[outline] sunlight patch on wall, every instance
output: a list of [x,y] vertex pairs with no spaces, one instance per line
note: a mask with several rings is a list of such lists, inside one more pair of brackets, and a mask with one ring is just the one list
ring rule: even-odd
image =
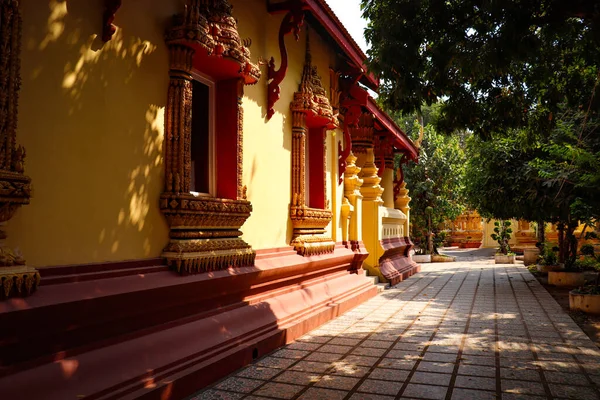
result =
[[39,50],[44,50],[51,42],[55,42],[63,33],[65,29],[65,24],[64,19],[68,12],[67,9],[67,4],[66,0],[59,1],[55,0],[51,0],[49,5],[51,10],[48,20],[47,28],[48,30],[45,37],[39,45]]

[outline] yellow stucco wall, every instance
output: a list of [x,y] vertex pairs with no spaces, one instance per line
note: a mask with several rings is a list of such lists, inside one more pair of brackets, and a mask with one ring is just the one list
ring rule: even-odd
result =
[[17,141],[27,148],[26,173],[33,179],[34,195],[29,206],[23,207],[8,225],[9,245],[19,247],[30,265],[39,266],[121,260],[158,256],[168,239],[168,229],[157,205],[163,178],[162,149],[165,103],[168,84],[168,58],[163,36],[164,30],[177,8],[178,2],[149,0],[140,8],[140,2],[124,2],[116,22],[120,28],[111,42],[104,44],[98,36],[101,26],[102,2],[51,0],[21,2],[23,16],[22,87]]
[[[168,227],[158,208],[163,179],[162,147],[164,127],[164,113],[168,84],[168,55],[163,36],[173,14],[180,11],[182,1],[147,0],[143,2],[124,2],[115,21],[118,29],[112,41],[105,44],[98,37],[101,27],[102,2],[48,0],[21,2],[23,17],[22,85],[17,140],[27,149],[26,174],[33,178],[34,194],[31,204],[21,209],[8,225],[9,245],[20,249],[31,266],[41,266],[127,260],[159,256],[168,239]],[[292,229],[289,217],[291,166],[291,121],[289,105],[300,81],[305,53],[306,31],[303,27],[299,42],[288,36],[289,67],[287,76],[281,86],[281,98],[270,121],[266,120],[266,66],[259,84],[246,87],[244,101],[244,180],[254,211],[243,228],[244,239],[256,249],[286,246],[290,242]],[[252,60],[275,58],[278,67],[280,62],[277,38],[282,15],[269,15],[263,0],[233,0],[241,38],[252,38]],[[337,142],[342,136],[340,131],[327,135],[328,193],[334,211],[338,214],[343,186],[337,186]],[[329,67],[334,66],[335,54],[315,31],[310,30],[312,55],[325,88],[329,93]],[[328,229],[334,239],[341,237],[338,217]]]
[[[306,40],[306,28],[304,27],[297,43],[292,35],[285,36],[289,67],[285,78],[281,85],[281,98],[274,106],[275,113],[269,122],[266,118],[267,106],[267,91],[266,68],[263,68],[263,77],[257,85],[245,87],[244,108],[244,183],[248,188],[248,198],[253,204],[253,213],[242,228],[244,234],[243,238],[256,249],[289,246],[292,233],[292,226],[289,217],[289,207],[291,195],[291,167],[292,125],[290,109],[290,103],[300,83],[305,58]],[[234,15],[239,18],[238,27],[241,37],[252,37],[251,53],[255,60],[260,56],[267,61],[274,56],[277,69],[281,64],[280,52],[277,40],[280,25],[284,14],[268,15],[262,1],[238,1],[231,2],[234,7]],[[311,53],[324,87],[329,94],[329,69],[333,64],[332,53],[329,47],[315,31],[310,29]],[[337,174],[337,164],[333,163],[333,144],[339,135],[327,132],[327,153],[328,194],[333,208],[335,205],[332,196],[332,174]],[[331,223],[327,231],[334,236]]]

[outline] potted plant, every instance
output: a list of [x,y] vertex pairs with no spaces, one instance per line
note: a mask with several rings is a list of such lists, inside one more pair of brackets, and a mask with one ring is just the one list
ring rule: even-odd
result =
[[495,264],[514,264],[515,260],[515,254],[510,251],[509,241],[511,237],[512,230],[510,227],[512,222],[508,221],[496,221],[494,224],[494,233],[490,234],[492,239],[498,242],[499,247],[495,255]]
[[[580,287],[569,292],[569,299],[570,309],[575,311],[578,310],[592,314],[600,314],[600,273],[597,273],[594,284]],[[593,268],[597,271],[600,271],[600,264],[594,255],[584,254],[583,258],[577,261],[581,269],[588,269]]]
[[431,263],[431,254],[427,254],[426,250],[422,248],[418,248],[414,250],[416,251],[412,257],[413,261],[417,263]]
[[570,259],[565,262],[564,267],[556,269],[552,269],[548,271],[548,283],[552,285],[563,287],[578,287],[585,284],[585,278],[583,268],[587,262],[580,260],[574,261]]
[[560,270],[562,267],[558,263],[557,247],[551,247],[548,245],[541,245],[540,248],[541,253],[538,259],[537,268],[539,272],[547,274],[548,272],[553,271]]
[[536,247],[527,247],[523,249],[524,256],[523,260],[525,266],[537,264],[539,258],[541,254],[542,244],[541,242],[537,242],[535,246]]

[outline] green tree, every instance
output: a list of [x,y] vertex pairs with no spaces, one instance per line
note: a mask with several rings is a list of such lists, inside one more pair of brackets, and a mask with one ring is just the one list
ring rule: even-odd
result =
[[[410,162],[403,167],[405,180],[410,191],[411,200],[411,236],[419,241],[424,248],[429,232],[438,233],[438,226],[448,220],[452,220],[459,216],[465,209],[462,191],[464,168],[466,159],[461,135],[449,136],[438,133],[433,126],[438,114],[438,106],[424,108],[425,121],[423,139],[420,150],[418,163]],[[416,115],[402,118],[395,114],[398,125],[409,134],[413,140],[417,140],[421,126]],[[397,162],[402,161],[397,157]]]
[[467,164],[465,176],[465,195],[470,206],[477,209],[484,217],[502,219],[522,219],[557,223],[559,232],[559,261],[572,265],[576,260],[577,240],[573,233],[580,222],[589,223],[600,216],[600,140],[597,120],[581,112],[564,111],[558,116],[556,125],[549,133],[535,137],[523,131],[512,131],[504,136],[492,136],[492,140],[485,141],[476,137],[470,139],[469,147],[470,158]]
[[600,2],[588,0],[513,0],[491,1],[467,0],[456,1],[434,0],[362,0],[364,16],[370,21],[364,35],[371,46],[369,53],[369,69],[381,78],[380,92],[387,107],[408,114],[419,110],[423,104],[431,104],[443,100],[440,117],[437,121],[438,131],[452,132],[456,129],[466,129],[485,137],[498,130],[527,127],[538,132],[551,130],[562,103],[570,109],[587,108],[589,104],[594,114],[600,107],[600,101],[589,102],[590,96],[598,89],[594,86],[600,63]]

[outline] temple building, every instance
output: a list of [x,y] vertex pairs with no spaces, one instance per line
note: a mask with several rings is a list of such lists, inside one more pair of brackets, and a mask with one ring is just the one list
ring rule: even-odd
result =
[[412,260],[409,233],[410,199],[401,168],[394,170],[394,159],[418,161],[418,149],[368,93],[378,90],[378,79],[366,71],[365,56],[324,0],[258,0],[34,1],[0,0],[0,240],[0,397],[8,399],[181,399],[373,297],[379,290],[370,274],[392,285],[420,271]]

